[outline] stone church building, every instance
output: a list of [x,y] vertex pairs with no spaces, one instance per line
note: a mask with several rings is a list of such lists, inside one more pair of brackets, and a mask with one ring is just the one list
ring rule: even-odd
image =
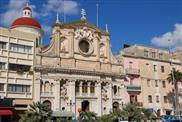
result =
[[35,65],[34,94],[34,101],[40,101],[47,104],[51,107],[53,111],[65,111],[70,112],[77,116],[78,116],[79,112],[78,110],[82,109],[82,111],[87,110],[97,113],[99,115],[108,114],[124,104],[126,98],[126,89],[124,86],[124,80],[123,67],[120,59],[113,56],[111,49],[110,38],[110,34],[106,28],[106,30],[102,30],[88,22],[82,9],[81,20],[76,22],[66,23],[62,24],[59,20],[58,14],[56,22],[52,27],[52,32],[49,45],[45,47],[37,49]]

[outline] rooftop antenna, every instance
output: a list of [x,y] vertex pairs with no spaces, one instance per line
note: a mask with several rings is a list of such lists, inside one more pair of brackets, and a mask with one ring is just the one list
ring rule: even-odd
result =
[[96,24],[98,28],[99,24],[99,19],[98,21],[99,17],[98,13],[99,5],[97,2],[96,7]]
[[66,19],[65,6],[65,1],[63,0],[63,13],[64,19],[64,23],[66,23]]

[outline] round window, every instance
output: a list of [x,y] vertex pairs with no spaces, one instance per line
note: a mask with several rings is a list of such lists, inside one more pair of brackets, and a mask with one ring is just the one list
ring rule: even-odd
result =
[[79,43],[79,46],[80,50],[84,53],[88,53],[89,51],[90,46],[89,42],[83,39],[83,41],[82,39]]

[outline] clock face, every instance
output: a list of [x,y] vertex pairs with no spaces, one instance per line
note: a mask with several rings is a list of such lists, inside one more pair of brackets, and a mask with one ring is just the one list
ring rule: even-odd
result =
[[80,53],[84,56],[89,56],[93,53],[94,49],[92,44],[93,36],[92,32],[90,31],[85,27],[81,28],[80,28],[76,30],[75,35],[75,40],[78,40],[78,48]]

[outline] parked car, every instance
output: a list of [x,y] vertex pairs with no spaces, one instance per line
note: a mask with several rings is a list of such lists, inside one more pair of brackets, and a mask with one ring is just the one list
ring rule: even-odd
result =
[[163,115],[165,116],[161,116],[161,118],[162,122],[182,122],[182,120],[180,116],[178,117],[179,116],[169,115]]
[[128,122],[128,118],[120,117],[118,118],[118,122]]
[[176,119],[175,116],[169,115],[165,115],[161,116],[161,118],[162,122],[171,122],[171,121]]

